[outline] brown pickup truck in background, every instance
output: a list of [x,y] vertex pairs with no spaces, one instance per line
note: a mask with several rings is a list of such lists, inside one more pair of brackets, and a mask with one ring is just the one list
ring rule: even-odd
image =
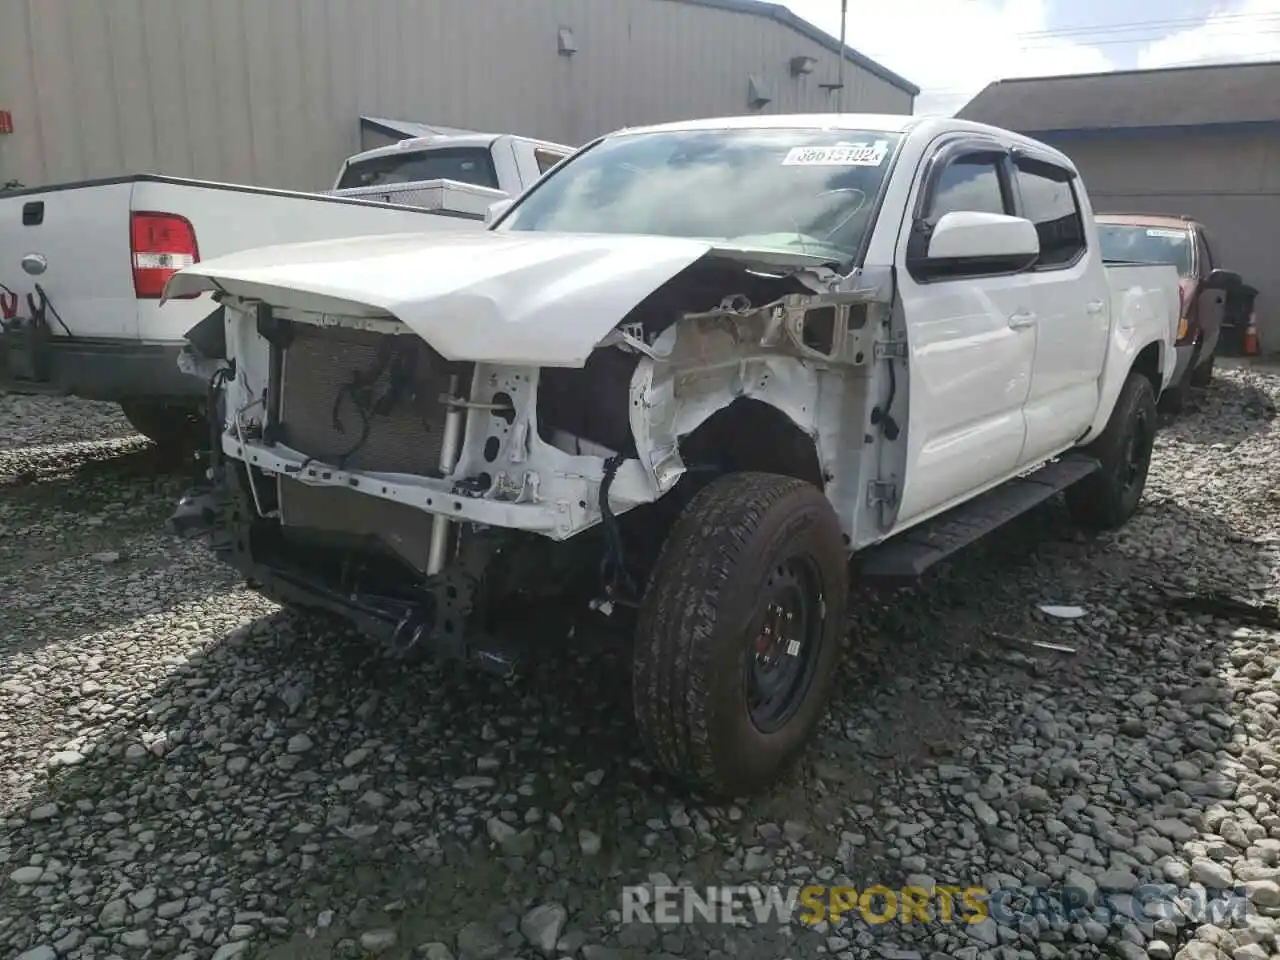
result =
[[1179,272],[1182,315],[1176,344],[1177,366],[1173,383],[1166,393],[1163,405],[1173,413],[1181,407],[1190,388],[1207,386],[1212,377],[1228,289],[1242,282],[1240,275],[1217,267],[1208,231],[1203,224],[1186,216],[1133,213],[1101,213],[1096,216],[1103,258],[1109,262],[1171,263]]

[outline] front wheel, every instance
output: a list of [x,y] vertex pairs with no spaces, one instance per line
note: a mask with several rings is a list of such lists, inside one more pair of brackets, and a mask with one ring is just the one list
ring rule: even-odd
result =
[[167,403],[162,401],[140,400],[125,400],[120,402],[121,411],[133,428],[167,452],[183,452],[203,448],[209,444],[209,432],[208,423],[199,404]]
[[820,721],[838,660],[847,602],[847,557],[837,516],[823,493],[811,483],[771,474],[737,473],[721,477],[701,490],[681,513],[664,544],[644,598],[637,627],[633,667],[634,710],[640,734],[660,768],[690,786],[720,797],[746,796],[770,786],[800,754]]
[[1148,378],[1139,373],[1131,372],[1117,399],[1107,426],[1099,438],[1083,451],[1101,461],[1101,469],[1066,489],[1066,502],[1071,515],[1081,525],[1096,529],[1114,529],[1123,525],[1134,513],[1143,493],[1153,451],[1157,422],[1157,407],[1153,385]]

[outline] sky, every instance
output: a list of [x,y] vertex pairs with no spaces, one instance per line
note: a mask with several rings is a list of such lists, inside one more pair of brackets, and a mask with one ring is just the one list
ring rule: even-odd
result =
[[[896,0],[892,3],[848,0],[847,44],[907,79],[923,90],[916,101],[916,114],[953,114],[988,83],[1002,78],[1094,72],[1203,63],[1280,59],[1280,0]],[[801,17],[837,36],[840,28],[840,0],[780,0]]]

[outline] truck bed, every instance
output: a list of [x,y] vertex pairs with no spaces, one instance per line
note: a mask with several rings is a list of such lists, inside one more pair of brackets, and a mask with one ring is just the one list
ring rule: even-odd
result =
[[[370,235],[476,230],[484,228],[477,196],[455,208],[460,191],[447,191],[433,209],[373,200],[144,174],[15,190],[0,196],[0,316],[6,329],[0,336],[0,384],[24,392],[64,393],[106,400],[120,399],[122,391],[204,390],[176,371],[176,355],[185,333],[215,308],[209,295],[160,303],[158,279],[189,263],[256,247]],[[34,340],[17,332],[33,312],[44,315]]]
[[509,194],[502,190],[451,180],[438,180],[376,185],[367,187],[346,188],[331,190],[331,196],[365,200],[388,204],[409,206],[434,212],[443,212],[447,215],[469,215],[483,217],[491,204],[508,198]]

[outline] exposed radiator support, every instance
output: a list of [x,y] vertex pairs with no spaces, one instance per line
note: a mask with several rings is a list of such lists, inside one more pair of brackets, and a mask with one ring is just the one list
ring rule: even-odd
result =
[[[457,462],[460,451],[462,428],[465,416],[465,407],[456,402],[459,383],[457,375],[449,376],[447,394],[448,411],[445,418],[439,461],[440,472],[446,476],[451,473]],[[443,569],[447,558],[448,539],[452,521],[438,513],[433,519],[426,572],[429,576],[437,574]]]

